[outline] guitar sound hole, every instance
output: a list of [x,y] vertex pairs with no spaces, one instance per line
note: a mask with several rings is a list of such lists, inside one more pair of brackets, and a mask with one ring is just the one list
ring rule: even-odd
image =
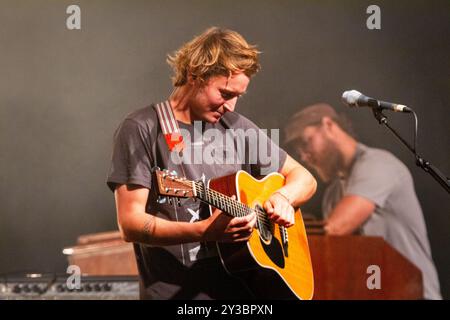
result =
[[272,241],[274,224],[269,219],[264,209],[259,205],[258,205],[254,208],[258,211],[257,220],[257,226],[259,233],[261,239],[267,244],[271,242]]

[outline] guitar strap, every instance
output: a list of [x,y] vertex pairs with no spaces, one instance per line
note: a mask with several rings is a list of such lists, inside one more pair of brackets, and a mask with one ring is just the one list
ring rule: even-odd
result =
[[180,152],[183,150],[184,146],[183,138],[180,131],[177,121],[174,116],[172,108],[169,101],[167,100],[162,102],[155,105],[155,109],[157,113],[158,119],[166,141],[168,146],[169,151],[176,151]]
[[[174,115],[172,107],[168,99],[153,106],[157,115],[159,124],[166,142],[169,153],[175,152],[178,157],[182,156],[182,153],[185,146],[183,141],[183,137],[180,130],[178,123]],[[187,263],[185,255],[185,251],[190,249],[188,248],[184,248],[185,244],[180,244],[181,255],[183,266]],[[173,206],[176,221],[180,221],[178,211],[177,205],[174,201]],[[186,173],[182,161],[180,161],[179,166],[182,172],[183,177],[186,178]],[[154,159],[157,159],[156,155]]]
[[[169,101],[167,100],[154,105],[154,108],[157,114],[159,123],[169,150],[171,152],[175,151],[181,156],[183,150],[185,146],[181,132],[176,119],[174,115],[172,107]],[[220,118],[221,124],[227,129],[232,128],[226,114]],[[180,166],[181,170],[182,168],[183,176],[186,178],[184,167],[181,161]],[[202,122],[202,135],[204,132],[206,123]]]
[[[180,158],[181,155],[185,146],[181,132],[177,121],[174,115],[172,107],[168,99],[153,106],[157,114],[159,123],[165,139],[169,152],[176,152]],[[179,166],[181,169],[184,178],[187,178],[184,167],[182,161],[179,161]]]

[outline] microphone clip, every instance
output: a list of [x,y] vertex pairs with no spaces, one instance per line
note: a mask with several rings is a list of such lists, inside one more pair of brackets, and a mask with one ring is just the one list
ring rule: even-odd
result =
[[370,109],[372,109],[372,112],[374,116],[379,123],[380,124],[387,124],[387,118],[382,112],[382,108],[380,107],[374,107]]

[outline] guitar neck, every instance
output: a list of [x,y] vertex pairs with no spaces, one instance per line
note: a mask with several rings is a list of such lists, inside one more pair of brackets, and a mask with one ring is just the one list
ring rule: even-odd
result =
[[196,193],[195,197],[204,202],[214,207],[219,209],[225,213],[231,216],[236,217],[242,217],[250,214],[253,210],[247,206],[232,198],[214,190],[207,187],[205,185],[202,181],[194,182],[194,186]]

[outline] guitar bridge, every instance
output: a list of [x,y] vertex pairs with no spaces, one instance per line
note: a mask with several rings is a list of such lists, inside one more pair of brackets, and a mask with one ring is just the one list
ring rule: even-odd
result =
[[288,233],[285,227],[281,226],[279,226],[282,243],[284,253],[287,258],[288,256]]

